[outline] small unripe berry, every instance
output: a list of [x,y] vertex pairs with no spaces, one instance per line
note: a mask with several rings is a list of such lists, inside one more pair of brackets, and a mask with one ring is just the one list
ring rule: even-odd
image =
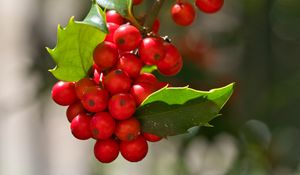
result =
[[59,81],[53,86],[51,94],[52,94],[52,99],[58,104],[64,106],[70,105],[75,102],[76,102],[77,98],[76,96],[75,87],[73,82],[67,82]]
[[131,25],[127,24],[123,25],[121,25],[115,32],[113,37],[114,41],[114,42],[117,46],[119,50],[128,51],[130,51],[136,49],[140,43],[142,39],[142,37],[138,29],[135,27]]
[[146,140],[143,136],[139,136],[140,137],[136,137],[138,138],[134,140],[129,142],[125,141],[121,141],[120,146],[120,151],[123,157],[127,160],[131,162],[136,162],[140,161],[147,155],[148,149],[148,145]]
[[75,88],[76,94],[79,99],[82,99],[83,96],[86,92],[88,88],[93,86],[97,86],[97,85],[92,79],[88,78],[84,78],[79,81],[75,83]]
[[165,48],[161,39],[150,37],[143,39],[139,47],[139,52],[140,56],[144,63],[148,64],[153,65],[157,64],[160,60],[164,58],[166,53]]
[[198,8],[200,10],[206,13],[214,13],[220,10],[222,7],[224,3],[224,0],[195,0],[195,4]]
[[121,69],[127,73],[131,78],[135,78],[135,77],[139,76],[141,70],[143,66],[143,64],[141,60],[136,56],[133,54],[129,53],[125,53],[121,55],[119,62],[117,66],[118,69]]
[[116,124],[114,120],[111,115],[107,112],[99,112],[94,115],[91,120],[90,127],[91,132],[94,139],[106,139],[110,138],[113,134],[115,129]]
[[108,99],[109,95],[107,91],[98,87],[89,87],[86,92],[83,96],[81,102],[85,109],[90,112],[100,112],[106,109],[108,103]]
[[116,119],[120,120],[124,120],[129,118],[134,114],[136,107],[136,103],[134,98],[129,94],[121,93],[113,96],[109,101],[109,103],[108,108],[112,116]]
[[109,69],[113,67],[117,64],[118,60],[118,50],[115,44],[107,41],[104,41],[96,47],[93,54],[93,58],[94,62],[101,70],[105,70]]
[[127,73],[120,69],[118,69],[112,71],[105,76],[103,78],[103,82],[104,88],[108,90],[111,94],[121,93],[125,93],[129,91],[131,86],[131,80],[128,75]]
[[110,10],[106,12],[106,22],[109,23],[114,23],[120,25],[122,25],[125,21],[121,15],[117,12],[114,10]]
[[85,113],[86,112],[80,101],[79,101],[77,102],[76,102],[70,105],[67,109],[66,114],[69,122],[73,122],[72,121],[77,115],[81,113]]
[[114,23],[107,23],[108,32],[109,32],[106,36],[105,41],[111,42],[115,42],[113,40],[114,31],[115,32],[118,27],[119,29],[119,25]]
[[98,140],[94,146],[94,154],[97,159],[98,160],[103,163],[109,163],[111,162],[117,158],[119,153],[119,146],[116,140],[114,140],[110,138],[111,139],[102,140]]
[[130,118],[130,119],[119,121],[116,126],[115,133],[115,134],[120,140],[125,141],[131,141],[137,138],[137,137],[140,133],[140,124],[138,120],[134,118]]
[[71,131],[74,137],[81,140],[86,140],[90,138],[91,138],[92,135],[90,131],[90,125],[91,117],[84,113],[80,113],[72,120],[71,125]]
[[153,142],[157,142],[161,140],[162,138],[153,134],[147,133],[143,133],[144,138],[148,141]]
[[171,44],[167,43],[165,45],[166,51],[166,55],[157,65],[158,71],[162,74],[168,76],[172,76],[177,74],[181,69],[183,64],[181,55],[180,54],[176,47]]
[[195,10],[193,6],[188,2],[181,2],[183,3],[178,3],[174,4],[171,10],[172,19],[173,19],[176,24],[183,26],[187,26],[193,23],[194,20],[196,16]]

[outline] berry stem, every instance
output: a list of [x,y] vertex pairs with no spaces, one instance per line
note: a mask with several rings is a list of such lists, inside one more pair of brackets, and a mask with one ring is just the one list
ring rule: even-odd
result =
[[145,19],[144,26],[143,26],[147,32],[147,33],[151,32],[153,24],[154,24],[155,20],[156,20],[161,8],[165,1],[166,0],[155,0],[155,1],[151,7],[148,11],[146,16]]

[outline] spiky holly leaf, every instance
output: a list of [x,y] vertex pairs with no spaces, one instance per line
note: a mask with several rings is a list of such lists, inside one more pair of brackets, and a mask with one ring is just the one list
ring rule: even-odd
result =
[[106,25],[104,12],[100,8],[94,0],[90,11],[86,18],[81,22],[74,21],[74,17],[71,18],[67,26],[63,29],[59,24],[57,35],[57,44],[55,48],[51,49],[47,48],[48,51],[57,65],[55,68],[50,70],[50,71],[57,79],[65,81],[77,81],[87,76],[88,72],[91,67],[93,63],[93,52],[94,48],[104,40],[106,35],[107,30]]
[[142,104],[137,110],[135,115],[140,122],[142,126],[142,131],[154,134],[163,137],[172,136],[180,134],[186,133],[189,128],[196,126],[210,126],[209,122],[216,117],[219,116],[219,112],[228,100],[232,94],[233,90],[234,84],[231,84],[224,87],[207,91],[200,91],[192,89],[187,87],[177,88],[176,87],[164,88],[150,95]]

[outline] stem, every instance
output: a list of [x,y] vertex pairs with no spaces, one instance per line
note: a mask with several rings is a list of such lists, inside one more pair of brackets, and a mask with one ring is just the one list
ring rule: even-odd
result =
[[149,10],[147,14],[145,19],[144,26],[143,26],[147,32],[151,32],[153,24],[154,24],[155,20],[156,20],[162,6],[165,1],[166,0],[155,0],[155,1],[152,6]]

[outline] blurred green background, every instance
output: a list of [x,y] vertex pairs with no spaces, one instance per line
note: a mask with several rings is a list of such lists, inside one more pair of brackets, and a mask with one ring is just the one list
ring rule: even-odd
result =
[[[92,155],[93,141],[82,142],[73,138],[69,130],[69,124],[65,116],[65,108],[57,106],[51,101],[50,92],[55,79],[47,70],[55,65],[43,47],[54,47],[56,42],[56,30],[57,24],[65,25],[72,15],[78,20],[82,20],[90,8],[90,1],[58,0],[25,0],[17,2],[1,0],[0,5],[0,49],[1,63],[0,76],[1,80],[0,95],[0,175],[83,175],[142,175],[290,175],[300,175],[300,108],[299,104],[300,94],[298,90],[300,86],[300,0],[226,0],[223,8],[219,13],[207,15],[197,10],[197,20],[189,27],[182,27],[175,25],[170,16],[170,7],[175,1],[167,1],[160,15],[161,26],[160,34],[169,36],[185,58],[183,70],[175,77],[158,77],[164,81],[168,81],[175,86],[184,86],[189,84],[192,88],[206,90],[236,82],[236,87],[234,95],[222,111],[222,116],[212,121],[214,128],[192,128],[190,134],[173,137],[158,143],[150,144],[150,150],[147,157],[140,163],[128,163],[119,156],[118,160],[108,165],[98,163]],[[154,0],[145,0],[143,4],[137,7],[136,14],[141,16]]]

